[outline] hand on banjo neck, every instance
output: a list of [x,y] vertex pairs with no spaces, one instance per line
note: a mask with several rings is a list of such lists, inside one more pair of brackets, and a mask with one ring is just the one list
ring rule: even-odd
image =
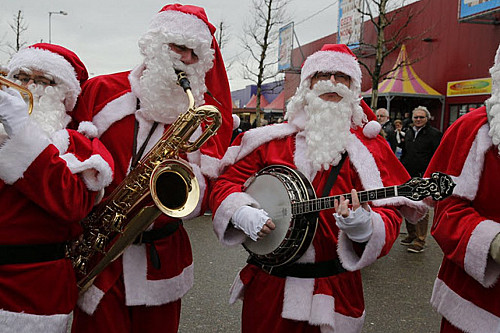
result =
[[[343,195],[341,195],[339,199],[334,199],[334,207],[337,214],[341,215],[345,218],[349,216],[351,210],[354,211],[361,207],[367,211],[370,211],[369,206],[367,202],[361,204],[357,195],[357,191],[352,188],[350,196],[352,199],[352,209],[349,209],[350,200]],[[260,238],[258,240],[262,239],[267,235],[269,235],[274,229],[275,231],[276,226],[272,220],[268,219],[261,229],[257,234]]]

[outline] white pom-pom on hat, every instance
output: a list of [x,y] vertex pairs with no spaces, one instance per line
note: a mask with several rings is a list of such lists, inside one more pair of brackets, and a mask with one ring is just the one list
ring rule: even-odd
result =
[[363,127],[363,134],[368,138],[374,138],[380,133],[381,129],[381,125],[376,121],[372,121],[374,120],[370,121]]

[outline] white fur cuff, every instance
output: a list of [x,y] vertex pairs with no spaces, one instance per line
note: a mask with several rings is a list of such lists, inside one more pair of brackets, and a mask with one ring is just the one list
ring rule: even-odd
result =
[[46,133],[38,126],[34,122],[28,121],[28,123],[15,135],[4,143],[4,144],[0,149],[0,178],[7,184],[11,185],[23,176],[24,173],[33,162],[50,143],[50,141]]
[[214,230],[219,240],[223,245],[230,246],[234,246],[243,243],[246,239],[246,235],[241,231],[231,226],[230,222],[231,218],[236,211],[238,209],[243,206],[250,206],[259,208],[259,203],[249,195],[243,192],[236,192],[231,194],[221,203],[214,216],[213,221]]

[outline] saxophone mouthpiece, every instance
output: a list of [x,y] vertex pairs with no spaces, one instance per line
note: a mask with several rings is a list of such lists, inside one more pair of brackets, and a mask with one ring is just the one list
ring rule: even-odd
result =
[[190,83],[185,72],[181,70],[175,69],[175,71],[178,77],[177,82],[183,89],[186,93],[186,91],[191,89],[190,87]]

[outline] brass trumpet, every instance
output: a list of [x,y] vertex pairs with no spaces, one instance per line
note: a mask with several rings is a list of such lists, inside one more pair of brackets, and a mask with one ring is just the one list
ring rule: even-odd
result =
[[24,99],[28,105],[28,113],[30,114],[32,113],[34,101],[33,100],[33,96],[30,90],[29,89],[15,83],[11,81],[0,75],[0,87],[3,85],[10,87],[19,91],[21,95]]

